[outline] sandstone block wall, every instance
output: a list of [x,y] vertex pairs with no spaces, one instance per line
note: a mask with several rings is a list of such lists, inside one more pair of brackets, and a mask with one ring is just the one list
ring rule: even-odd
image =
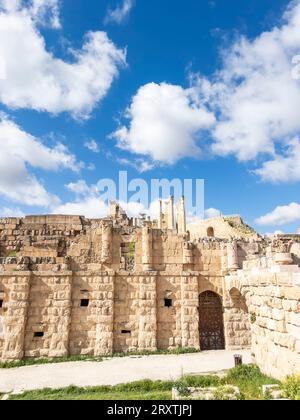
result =
[[[213,238],[198,238],[193,240],[185,230],[183,208],[181,212],[180,232],[176,230],[170,218],[168,226],[162,219],[159,223],[163,228],[157,228],[158,224],[147,220],[132,221],[114,204],[114,217],[100,220],[88,220],[82,217],[34,216],[21,219],[0,219],[0,360],[13,360],[28,357],[52,357],[83,354],[88,355],[110,354],[114,352],[135,351],[188,347],[199,348],[203,340],[204,325],[202,315],[206,311],[199,307],[199,298],[205,291],[213,292],[222,298],[224,331],[226,348],[233,349],[252,347],[257,362],[264,372],[277,377],[299,372],[300,324],[299,320],[300,286],[300,237],[296,235],[285,236],[268,243],[257,240],[224,240]],[[219,325],[215,334],[221,333]]]
[[269,269],[261,270],[245,270],[236,276],[227,277],[225,281],[227,290],[236,292],[238,289],[244,298],[250,315],[250,323],[252,350],[256,362],[263,372],[277,378],[283,378],[288,375],[299,374],[300,370],[300,274],[298,266],[274,266]]

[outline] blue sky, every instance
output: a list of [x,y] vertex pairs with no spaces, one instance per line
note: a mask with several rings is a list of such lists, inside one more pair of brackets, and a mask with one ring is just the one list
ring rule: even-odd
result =
[[0,54],[3,58],[5,73],[0,82],[0,146],[0,215],[60,212],[79,212],[97,216],[97,181],[103,178],[117,179],[120,170],[128,170],[129,178],[200,178],[205,180],[205,209],[218,209],[225,214],[239,214],[261,232],[294,231],[300,228],[299,180],[300,80],[291,75],[300,46],[300,2],[283,0],[216,0],[212,1],[112,0],[53,0],[38,2],[34,0],[0,0]]

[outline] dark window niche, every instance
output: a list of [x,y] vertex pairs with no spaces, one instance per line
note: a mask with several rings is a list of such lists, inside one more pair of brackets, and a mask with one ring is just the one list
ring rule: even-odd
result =
[[122,330],[121,333],[124,334],[131,334],[131,331],[129,330]]
[[35,332],[34,334],[34,338],[43,338],[44,336],[44,332]]
[[164,306],[169,308],[173,306],[173,304],[172,299],[166,298],[164,300]]
[[0,299],[0,308],[4,307],[3,306],[3,299]]
[[89,305],[89,299],[81,299],[80,304],[81,307],[88,307]]

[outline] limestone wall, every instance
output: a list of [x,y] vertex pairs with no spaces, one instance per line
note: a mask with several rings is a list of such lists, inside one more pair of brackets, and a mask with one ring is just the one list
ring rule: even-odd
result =
[[[86,274],[86,273],[74,273],[72,288],[72,301],[70,302],[72,307],[71,318],[69,344],[69,352],[71,355],[84,354],[99,355],[113,352],[113,327],[114,305],[114,279],[113,275]],[[88,300],[88,306],[81,306],[82,300]]]
[[[53,357],[82,354],[97,355],[115,352],[175,348],[181,346],[199,348],[199,313],[198,309],[199,285],[203,284],[197,276],[186,273],[176,276],[165,273],[150,272],[136,275],[105,273],[99,274],[76,272],[69,272],[53,274],[48,272],[30,273],[0,274],[0,289],[4,304],[0,310],[2,330],[0,345],[1,360],[19,359],[25,357]],[[81,305],[84,300],[86,305]]]
[[252,350],[256,362],[263,372],[277,378],[281,378],[293,374],[299,374],[300,370],[300,267],[291,265],[283,266],[273,264],[272,268],[244,270],[234,276],[227,277],[225,280],[227,293],[239,291],[244,298],[248,309],[250,321]]

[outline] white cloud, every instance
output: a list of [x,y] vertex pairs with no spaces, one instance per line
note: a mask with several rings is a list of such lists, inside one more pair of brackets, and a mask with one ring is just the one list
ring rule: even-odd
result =
[[8,13],[12,13],[21,12],[25,10],[28,15],[34,20],[36,24],[42,25],[49,26],[55,29],[60,28],[60,0],[27,0],[29,1],[21,0],[0,0],[0,10],[4,11]]
[[140,159],[131,160],[124,158],[118,158],[117,161],[120,164],[124,166],[131,167],[138,171],[138,172],[143,173],[152,170],[155,166],[155,164],[147,161],[148,160]]
[[282,25],[262,34],[253,40],[249,40],[242,36],[227,50],[223,52],[223,67],[214,77],[211,81],[201,77],[193,79],[194,86],[198,86],[198,96],[218,117],[218,123],[212,132],[214,141],[212,148],[216,154],[224,156],[231,154],[235,155],[240,161],[247,161],[254,160],[260,155],[266,158],[266,154],[271,156],[271,161],[264,164],[255,172],[265,180],[272,181],[293,181],[300,180],[300,171],[296,167],[299,161],[295,155],[299,148],[299,142],[293,145],[291,150],[286,154],[277,151],[290,144],[291,140],[300,130],[299,110],[300,106],[300,81],[292,77],[292,62],[294,55],[298,54],[300,46],[300,1],[293,1],[284,16]]
[[283,154],[284,155],[276,154],[273,159],[265,162],[260,169],[253,172],[260,176],[263,181],[270,181],[275,183],[282,182],[291,182],[300,180],[300,143],[299,138],[295,138],[290,141],[287,141],[287,148]]
[[57,18],[58,2],[52,0],[49,2],[37,0],[25,8],[22,2],[19,7],[14,8],[10,6],[4,10],[0,11],[0,56],[5,65],[6,78],[0,81],[0,101],[11,109],[26,108],[57,114],[65,111],[71,113],[76,118],[88,118],[92,110],[106,95],[113,81],[118,74],[119,67],[126,63],[126,52],[117,48],[110,40],[105,32],[89,32],[85,35],[82,48],[78,50],[68,49],[70,60],[66,61],[56,57],[46,49],[45,41],[38,29],[37,24],[44,19],[49,20],[50,10],[54,20],[52,26],[58,26]]
[[100,148],[98,144],[95,140],[92,139],[92,140],[85,142],[85,147],[91,151],[95,153],[99,153],[100,152]]
[[45,25],[49,22],[53,28],[57,29],[61,27],[60,20],[60,8],[59,6],[60,0],[31,0],[31,6],[29,12],[38,23]]
[[269,213],[256,219],[255,223],[262,226],[280,226],[295,222],[300,220],[300,204],[296,203],[290,203],[289,205],[283,206],[279,206]]
[[266,235],[263,236],[271,237],[271,238],[277,235],[285,234],[284,233],[284,232],[280,230],[276,230],[276,231],[272,233],[268,232],[264,234]]
[[0,207],[0,217],[24,217],[25,215],[21,209],[20,208],[16,208]]
[[[85,180],[82,179],[74,183],[67,184],[65,187],[75,195],[75,200],[66,203],[53,206],[51,210],[53,214],[81,215],[90,218],[99,218],[106,217],[109,213],[109,208],[106,201],[105,203],[103,200],[100,189],[98,184],[92,185],[88,185]],[[155,200],[147,207],[142,203],[130,201],[128,202],[119,201],[120,205],[130,218],[131,217],[137,218],[142,214],[149,216],[153,219],[157,219],[159,215],[159,200]],[[167,202],[163,199],[163,203]],[[110,198],[115,199],[115,196]]]
[[34,175],[30,173],[29,167],[38,168],[49,171],[57,171],[64,168],[70,169],[76,171],[80,168],[80,164],[77,164],[76,159],[62,144],[58,144],[52,149],[45,146],[37,139],[24,131],[6,116],[2,114],[0,118],[0,194],[11,200],[22,203],[26,205],[48,206],[52,203],[58,201],[58,198],[49,194],[41,183]]
[[221,217],[222,213],[220,210],[214,208],[210,208],[206,210],[205,211],[205,217],[206,219],[218,217]]
[[78,215],[87,217],[88,218],[101,218],[107,216],[108,209],[104,202],[98,197],[92,196],[87,196],[78,201],[70,202],[53,207],[52,212],[54,214]]
[[112,137],[117,139],[119,148],[125,149],[137,154],[149,156],[156,161],[172,164],[182,158],[187,157],[199,156],[201,152],[198,143],[200,132],[210,127],[214,122],[214,116],[208,112],[195,100],[192,89],[184,89],[180,86],[176,86],[164,83],[160,84],[150,83],[141,87],[133,99],[130,107],[127,112],[127,116],[130,120],[129,127],[123,126],[113,133]]
[[[262,162],[254,172],[264,181],[279,182],[294,182],[300,180],[300,120],[299,116],[300,102],[300,79],[294,76],[293,68],[300,49],[300,0],[291,2],[280,24],[250,40],[244,36],[239,36],[233,44],[222,52],[222,66],[210,79],[194,74],[190,75],[190,89],[164,83],[160,85],[153,83],[142,86],[133,98],[127,113],[129,123],[120,127],[113,135],[117,140],[119,146],[133,153],[150,156],[154,161],[170,164],[176,163],[181,158],[194,156],[199,157],[202,148],[208,144],[207,140],[211,140],[211,149],[214,154],[222,156],[235,155],[240,162]],[[207,136],[204,130],[210,130]]]
[[105,22],[106,24],[112,22],[119,24],[123,22],[129,15],[134,5],[135,1],[136,0],[122,0],[122,4],[121,2],[114,10],[109,9],[105,18]]

